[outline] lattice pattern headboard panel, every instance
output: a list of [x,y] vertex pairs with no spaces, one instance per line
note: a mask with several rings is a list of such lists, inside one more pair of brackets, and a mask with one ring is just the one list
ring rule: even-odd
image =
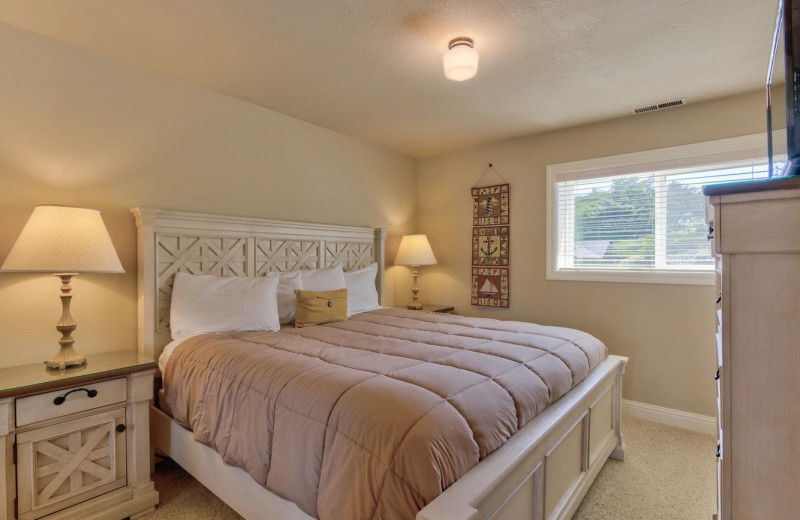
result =
[[191,213],[143,208],[134,208],[138,228],[139,292],[139,352],[149,357],[156,359],[170,339],[169,326],[169,310],[174,274],[179,271],[195,274],[211,274],[221,276],[263,276],[269,273],[321,268],[342,264],[345,271],[362,268],[374,262],[379,264],[377,287],[383,303],[384,244],[387,230],[359,227],[337,226]]

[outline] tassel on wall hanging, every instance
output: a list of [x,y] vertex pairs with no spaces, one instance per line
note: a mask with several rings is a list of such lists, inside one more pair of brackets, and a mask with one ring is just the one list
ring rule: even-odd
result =
[[[510,188],[508,183],[490,163],[488,167],[471,189],[473,201],[472,268],[472,282],[471,305],[504,308],[509,308],[509,286],[510,220]],[[486,186],[478,186],[481,180],[490,169],[504,182],[500,184]]]

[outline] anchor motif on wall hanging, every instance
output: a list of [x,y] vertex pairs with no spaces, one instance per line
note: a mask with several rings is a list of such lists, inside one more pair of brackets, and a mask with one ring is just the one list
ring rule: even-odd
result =
[[492,248],[494,241],[491,237],[487,237],[484,242],[486,249],[481,248],[482,253],[487,256],[491,256],[498,251],[498,247]]

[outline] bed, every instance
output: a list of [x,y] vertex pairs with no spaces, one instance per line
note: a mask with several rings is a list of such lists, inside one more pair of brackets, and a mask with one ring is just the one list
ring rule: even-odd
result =
[[[536,414],[504,442],[467,471],[417,512],[417,520],[518,519],[569,519],[609,455],[622,461],[625,452],[620,431],[621,383],[627,359],[612,355],[597,360],[592,370],[579,376],[581,381]],[[138,208],[133,210],[137,222],[139,245],[139,352],[157,359],[170,340],[169,307],[172,278],[177,271],[222,276],[262,276],[269,272],[317,269],[341,264],[346,271],[360,269],[374,262],[378,264],[376,286],[383,302],[385,230],[359,227],[322,225]],[[156,449],[168,455],[246,519],[310,520],[309,505],[298,499],[303,508],[261,486],[246,470],[226,463],[217,451],[195,440],[194,433],[169,414],[155,406],[151,408],[151,439]],[[432,328],[441,333],[449,327],[459,336],[475,323],[460,317],[426,317],[426,312],[384,309],[355,316],[348,327],[395,327],[406,322],[410,329]],[[530,324],[518,324],[522,333],[542,332]],[[493,320],[479,323],[491,329],[503,323]],[[392,518],[391,507],[374,518]],[[241,342],[251,342],[253,338],[231,338]],[[566,333],[554,329],[557,337]]]

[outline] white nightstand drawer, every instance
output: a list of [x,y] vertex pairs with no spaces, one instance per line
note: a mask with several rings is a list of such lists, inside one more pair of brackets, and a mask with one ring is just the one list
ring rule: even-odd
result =
[[127,398],[127,385],[125,377],[108,381],[87,384],[70,388],[20,398],[16,399],[16,423],[18,427],[42,421],[98,408],[112,404],[124,402]]

